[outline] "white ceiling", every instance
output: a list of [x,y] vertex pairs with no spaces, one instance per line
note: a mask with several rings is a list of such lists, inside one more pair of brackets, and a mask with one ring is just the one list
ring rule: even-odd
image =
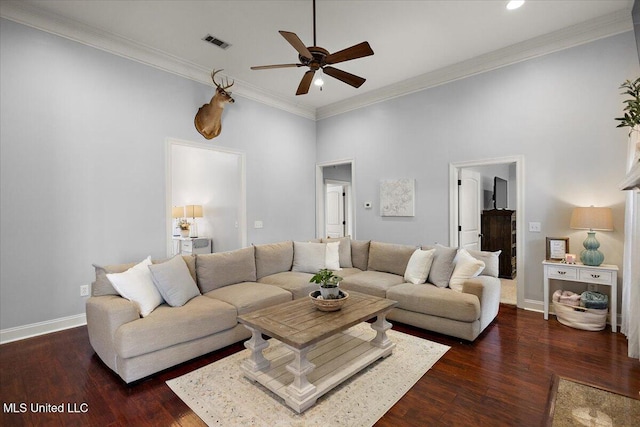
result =
[[[305,69],[298,68],[252,71],[250,66],[297,62],[297,52],[278,34],[278,30],[294,31],[309,47],[312,43],[312,0],[266,1],[224,1],[40,0],[0,1],[0,16],[58,34],[201,81],[207,81],[210,70],[223,68],[226,75],[237,82],[232,91],[311,117],[324,117],[362,105],[448,81],[562,48],[632,29],[631,10],[634,0],[529,0],[519,10],[506,10],[507,0],[433,1],[351,1],[317,0],[317,44],[333,52],[367,40],[376,55],[338,64],[336,67],[368,79],[361,88],[356,89],[327,76],[322,92],[313,86],[307,95],[295,96],[296,89]],[[226,51],[200,40],[208,33],[232,44]]]

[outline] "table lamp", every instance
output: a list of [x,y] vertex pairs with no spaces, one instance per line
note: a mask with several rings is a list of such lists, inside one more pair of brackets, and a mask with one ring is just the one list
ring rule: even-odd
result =
[[185,217],[191,217],[192,221],[189,230],[190,230],[189,237],[194,238],[198,237],[197,224],[195,218],[199,218],[203,217],[203,207],[200,205],[186,205],[185,208]]
[[569,226],[573,229],[589,229],[587,237],[583,243],[585,249],[581,252],[580,257],[581,262],[585,265],[592,266],[599,266],[604,260],[604,256],[598,249],[600,244],[595,237],[595,230],[604,231],[612,231],[613,227],[612,212],[610,208],[590,206],[592,207],[577,207],[573,210]]
[[172,218],[174,222],[173,231],[173,236],[179,236],[180,234],[179,219],[184,217],[184,207],[182,206],[173,206],[172,209]]

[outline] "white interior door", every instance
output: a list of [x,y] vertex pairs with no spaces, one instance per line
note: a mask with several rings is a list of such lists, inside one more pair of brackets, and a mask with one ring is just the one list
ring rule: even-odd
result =
[[482,196],[481,177],[479,172],[475,172],[467,169],[460,169],[459,184],[459,247],[467,249],[480,250],[481,246],[480,238],[481,232],[481,206]]
[[345,191],[342,185],[327,184],[326,201],[326,231],[327,237],[336,238],[345,236],[345,205],[344,201],[345,197]]

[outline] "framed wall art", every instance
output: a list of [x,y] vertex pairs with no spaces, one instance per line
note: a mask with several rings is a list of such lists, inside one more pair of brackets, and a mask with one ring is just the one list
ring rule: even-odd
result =
[[546,237],[546,260],[564,260],[566,255],[569,251],[569,237]]
[[389,179],[380,181],[380,214],[384,217],[411,217],[415,216],[415,179],[406,178],[402,179]]

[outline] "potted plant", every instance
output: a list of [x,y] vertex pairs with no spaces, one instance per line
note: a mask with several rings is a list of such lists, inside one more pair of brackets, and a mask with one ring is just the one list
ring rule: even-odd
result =
[[339,283],[342,279],[342,277],[335,275],[331,270],[325,269],[320,269],[309,281],[320,285],[320,291],[323,299],[340,299]]
[[624,90],[622,94],[631,96],[622,103],[626,105],[623,110],[623,117],[615,118],[615,120],[620,122],[617,127],[629,127],[630,144],[634,144],[631,142],[632,135],[636,137],[635,148],[634,162],[640,162],[640,141],[638,137],[640,134],[640,77],[633,81],[627,80],[619,87]]

